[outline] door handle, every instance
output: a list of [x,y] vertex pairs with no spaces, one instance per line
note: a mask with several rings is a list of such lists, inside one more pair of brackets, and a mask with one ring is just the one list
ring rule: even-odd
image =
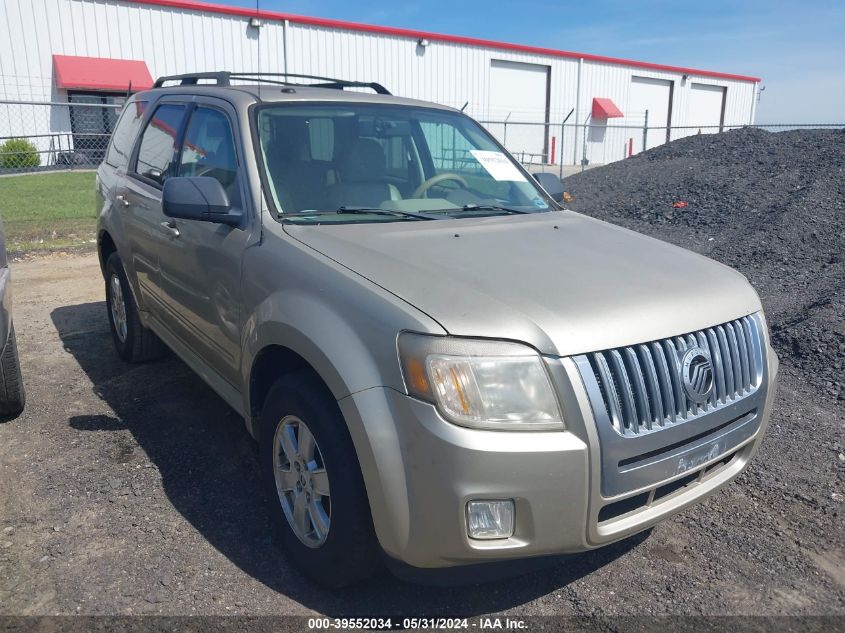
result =
[[163,222],[161,222],[160,225],[171,237],[176,238],[180,237],[180,232],[178,228],[175,223],[171,220]]
[[115,196],[115,200],[123,205],[124,207],[128,207],[130,204],[128,200],[124,195],[120,194],[119,194]]

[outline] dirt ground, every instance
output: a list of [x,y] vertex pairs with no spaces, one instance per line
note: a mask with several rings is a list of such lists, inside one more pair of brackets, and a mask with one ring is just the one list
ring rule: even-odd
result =
[[450,589],[415,586],[385,575],[351,590],[330,592],[314,587],[292,570],[273,546],[259,493],[255,446],[238,417],[182,363],[175,359],[131,367],[118,360],[112,349],[96,255],[41,257],[14,264],[15,315],[29,407],[21,418],[0,426],[0,615],[45,614],[281,614],[467,616],[501,612],[517,615],[712,614],[845,614],[845,531],[842,474],[845,470],[844,409],[806,384],[801,375],[788,368],[782,375],[777,406],[760,454],[745,474],[711,498],[643,535],[594,553],[559,559],[553,566],[517,579]]

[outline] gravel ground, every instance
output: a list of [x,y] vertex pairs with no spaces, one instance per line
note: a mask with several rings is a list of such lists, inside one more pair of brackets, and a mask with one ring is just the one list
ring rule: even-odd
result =
[[[721,165],[724,183],[712,191],[700,183],[702,162],[684,157],[676,145],[570,179],[567,186],[583,209],[598,204],[612,220],[695,249],[738,266],[757,286],[770,313],[784,363],[777,405],[762,450],[745,474],[703,503],[637,537],[593,553],[560,559],[552,567],[512,580],[448,589],[415,586],[384,575],[353,589],[331,592],[314,587],[295,573],[273,547],[261,499],[255,447],[237,416],[181,362],[175,359],[131,367],[116,359],[109,336],[101,281],[95,255],[50,256],[18,263],[14,268],[17,328],[29,405],[22,418],[0,425],[0,610],[0,615],[71,614],[190,614],[465,615],[504,613],[515,615],[786,614],[845,615],[845,444],[845,408],[825,376],[825,359],[842,360],[829,346],[842,339],[842,264],[824,258],[843,254],[841,235],[832,230],[844,196],[804,175],[787,182],[775,171],[765,176],[771,184],[785,187],[759,205],[738,179],[740,170]],[[786,218],[778,200],[809,199],[807,217]],[[759,142],[730,135],[684,141],[702,146]],[[808,141],[807,150],[823,149],[841,137]],[[790,193],[796,182],[806,182],[807,193]],[[685,210],[671,207],[678,198],[691,203]],[[747,172],[765,174],[766,167],[751,165]],[[797,247],[815,231],[813,246]]]

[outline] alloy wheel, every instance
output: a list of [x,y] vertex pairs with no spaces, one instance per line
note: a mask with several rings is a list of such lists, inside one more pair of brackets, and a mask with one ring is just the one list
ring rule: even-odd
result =
[[311,548],[318,548],[326,541],[330,527],[331,507],[329,481],[322,454],[310,429],[301,419],[295,416],[287,416],[278,423],[274,437],[273,467],[277,493],[285,516],[291,528],[302,543]]
[[110,307],[113,324],[118,338],[122,343],[126,341],[128,331],[125,300],[123,296],[121,283],[118,274],[112,274],[110,280]]

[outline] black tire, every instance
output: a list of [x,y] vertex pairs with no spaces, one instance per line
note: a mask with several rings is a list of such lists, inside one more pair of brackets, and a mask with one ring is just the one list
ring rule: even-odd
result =
[[[112,253],[106,262],[105,273],[106,307],[113,340],[118,356],[125,361],[132,363],[154,360],[162,357],[166,352],[167,348],[153,332],[142,325],[137,308],[120,258],[117,253]],[[122,297],[125,308],[126,326],[126,335],[122,338],[118,333],[112,311],[113,294],[111,287],[111,281],[114,275],[119,279]]]
[[[294,373],[281,378],[271,388],[259,417],[260,431],[259,443],[262,478],[274,530],[285,556],[299,572],[323,587],[336,588],[350,585],[376,574],[382,567],[381,553],[375,534],[360,466],[343,416],[331,393],[321,382],[307,373]],[[282,509],[274,477],[274,439],[277,426],[286,416],[296,416],[308,426],[319,448],[329,481],[331,506],[329,531],[324,543],[316,548],[305,545],[297,536],[288,522]]]
[[6,344],[0,357],[0,419],[10,419],[19,415],[24,410],[26,399],[24,385],[21,372],[14,328],[12,323]]

